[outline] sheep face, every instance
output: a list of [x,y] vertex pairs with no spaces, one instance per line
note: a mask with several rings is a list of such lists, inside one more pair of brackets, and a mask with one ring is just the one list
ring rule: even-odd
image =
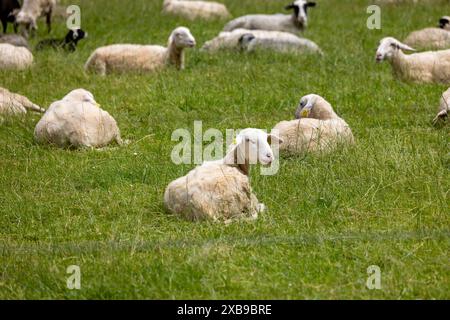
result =
[[396,39],[391,37],[387,37],[385,38],[384,38],[380,41],[379,46],[376,52],[376,60],[377,62],[381,62],[386,59],[391,59],[394,55],[394,54],[400,50],[416,51],[412,48],[402,43]]
[[277,136],[273,134],[269,134],[259,129],[248,128],[243,130],[237,135],[236,140],[236,148],[238,152],[238,161],[246,162],[253,164],[260,163],[264,165],[270,165],[274,159],[274,155],[272,150],[270,144],[275,143],[282,143],[282,139]]
[[22,11],[20,11],[17,15],[16,19],[16,23],[20,25],[24,28],[22,32],[24,36],[28,36],[28,33],[33,30],[37,30],[38,28],[35,20],[28,14]]
[[247,34],[244,34],[240,37],[238,42],[239,44],[239,48],[242,50],[247,50],[250,43],[256,38],[253,34],[249,33],[245,33]]
[[439,21],[439,28],[446,30],[449,30],[450,32],[450,17],[446,16],[444,17],[442,17]]
[[76,101],[88,103],[91,103],[98,106],[100,105],[96,102],[92,93],[84,89],[76,89],[67,94],[63,99],[63,100],[68,101]]
[[85,32],[81,29],[76,29],[74,30],[70,30],[66,36],[65,40],[67,43],[74,42],[76,43],[81,40],[85,38],[87,38],[87,33]]
[[298,119],[305,118],[322,119],[320,120],[329,119],[330,117],[334,117],[335,114],[332,107],[325,99],[320,96],[316,94],[310,94],[301,98],[299,104],[295,113],[295,118]]
[[179,27],[174,30],[171,35],[169,41],[174,43],[176,47],[181,49],[184,48],[190,48],[195,47],[196,43],[195,39],[188,28],[183,27]]
[[308,8],[311,7],[315,7],[316,3],[315,2],[311,2],[304,0],[297,0],[292,3],[286,6],[285,9],[288,10],[293,9],[294,11],[294,15],[296,19],[299,24],[305,27],[307,26],[307,16]]

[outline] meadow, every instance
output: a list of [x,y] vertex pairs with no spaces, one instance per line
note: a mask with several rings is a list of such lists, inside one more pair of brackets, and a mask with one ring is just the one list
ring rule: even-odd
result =
[[[72,0],[82,9],[82,27],[90,34],[73,54],[49,51],[35,53],[35,65],[24,72],[0,72],[0,86],[24,95],[45,108],[73,89],[82,87],[92,92],[102,107],[114,116],[128,145],[104,150],[63,150],[34,143],[33,130],[41,115],[31,113],[23,119],[4,119],[0,128],[0,299],[233,299],[449,299],[450,181],[449,126],[433,127],[431,121],[436,113],[440,96],[447,86],[403,83],[394,78],[388,63],[375,64],[375,53],[379,40],[386,35],[402,39],[412,30],[436,25],[439,17],[450,12],[449,1],[438,1],[434,4],[387,5],[382,7],[382,29],[369,31],[366,26],[368,0],[319,0],[317,7],[310,10],[309,27],[303,35],[319,44],[325,53],[324,57],[290,54],[223,52],[212,55],[199,51],[201,44],[217,35],[225,21],[190,21],[160,14],[163,0]],[[269,208],[257,221],[226,224],[209,222],[189,222],[168,214],[163,207],[163,194],[168,182],[187,173],[195,165],[174,165],[169,156],[177,142],[171,141],[171,133],[178,128],[193,129],[194,120],[201,120],[204,128],[228,129],[254,127],[270,130],[278,121],[292,119],[300,97],[310,93],[321,94],[350,125],[356,138],[356,146],[327,155],[283,158],[277,176],[261,176],[257,167],[251,171],[252,186],[259,200]],[[171,68],[156,74],[99,76],[85,73],[82,67],[92,51],[99,46],[114,43],[148,43],[165,45],[171,30],[180,25],[189,27],[197,42],[197,48],[186,51],[186,69],[181,72]],[[224,0],[234,17],[254,12],[281,12],[288,0]],[[66,267],[81,266],[81,290],[68,290]],[[366,286],[370,265],[380,266],[381,290],[369,290]],[[50,36],[61,37],[66,33],[64,21],[58,19]],[[49,36],[41,19],[37,36],[32,43]]]

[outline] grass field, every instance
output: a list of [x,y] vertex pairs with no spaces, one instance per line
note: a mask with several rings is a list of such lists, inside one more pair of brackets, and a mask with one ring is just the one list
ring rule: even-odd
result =
[[[449,255],[450,226],[449,181],[449,127],[435,128],[430,124],[445,86],[406,84],[393,79],[389,63],[375,64],[374,56],[378,41],[385,36],[405,37],[410,31],[435,24],[441,15],[450,13],[448,1],[436,1],[436,5],[407,5],[382,7],[382,30],[367,30],[366,25],[368,0],[319,0],[316,8],[310,10],[310,26],[304,35],[319,44],[326,54],[323,58],[263,53],[245,54],[231,52],[209,55],[197,49],[219,32],[225,22],[193,22],[160,15],[163,0],[72,0],[82,8],[82,27],[90,34],[73,55],[49,51],[35,54],[35,65],[25,72],[0,72],[0,86],[25,95],[41,106],[47,107],[74,88],[82,87],[92,92],[99,103],[117,119],[124,138],[132,141],[129,145],[100,152],[93,150],[72,151],[37,145],[33,140],[33,130],[40,116],[32,113],[23,120],[6,119],[0,129],[0,299],[54,298],[71,299],[111,298],[188,299],[274,298],[279,299],[413,299],[450,298]],[[292,118],[300,96],[313,92],[324,96],[350,125],[357,140],[356,147],[329,155],[282,159],[279,174],[262,177],[256,169],[251,171],[252,185],[258,197],[270,209],[255,222],[240,222],[227,225],[207,222],[191,223],[167,214],[163,207],[162,198],[165,187],[172,180],[187,173],[193,166],[176,166],[170,161],[172,131],[178,128],[192,129],[194,120],[203,120],[203,127],[220,129],[254,127],[269,129],[279,121]],[[198,48],[187,51],[186,71],[169,70],[153,75],[119,75],[104,77],[85,74],[82,67],[92,50],[101,45],[124,42],[165,44],[172,29],[180,25],[188,26],[197,40]],[[224,0],[234,17],[253,12],[279,12],[288,1],[258,0]],[[380,266],[382,278],[380,291],[366,289],[367,269],[370,265]],[[70,265],[81,266],[81,290],[68,290],[66,268]],[[56,24],[51,36],[64,36],[65,24],[60,20]],[[38,35],[34,42],[48,35],[41,20]]]

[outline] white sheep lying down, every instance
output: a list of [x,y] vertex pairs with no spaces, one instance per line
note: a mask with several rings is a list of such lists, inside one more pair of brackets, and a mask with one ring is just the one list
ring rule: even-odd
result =
[[163,7],[163,13],[176,15],[190,20],[201,19],[222,19],[229,18],[230,14],[225,5],[220,3],[208,1],[165,0],[164,0]]
[[376,61],[380,62],[384,60],[388,60],[392,67],[395,75],[400,79],[404,81],[409,81],[419,83],[442,83],[446,84],[450,83],[450,50],[429,51],[406,55],[401,50],[415,51],[416,50],[392,37],[386,37],[381,40],[376,55]]
[[16,93],[13,93],[6,89],[0,87],[0,114],[7,114],[11,115],[26,114],[27,110],[32,111],[41,112],[45,112],[45,109],[43,109],[37,105],[33,103],[26,97]]
[[101,109],[90,92],[83,89],[77,89],[72,91],[61,100],[52,103],[35,128],[34,134],[37,142],[53,144],[59,147],[102,147],[114,141],[120,145],[122,142],[119,129],[115,120],[109,113]]
[[202,50],[212,53],[222,50],[238,49],[250,51],[257,50],[272,50],[282,52],[294,52],[301,53],[305,52],[322,53],[321,49],[313,42],[307,39],[301,38],[291,33],[276,31],[254,30],[240,29],[236,29],[230,32],[222,32],[216,37],[206,42],[201,49]]
[[408,35],[403,42],[409,46],[419,49],[450,49],[450,17],[442,17],[439,21],[439,28],[426,28],[421,30],[415,31]]
[[230,31],[241,28],[252,30],[256,30],[257,29],[262,30],[279,31],[295,33],[302,31],[307,27],[308,19],[308,8],[317,6],[315,2],[311,2],[304,0],[296,0],[284,8],[287,10],[293,10],[292,15],[278,14],[255,14],[239,17],[227,23],[222,31]]
[[295,114],[297,120],[283,121],[277,124],[272,130],[278,132],[280,137],[283,141],[279,146],[280,153],[287,155],[303,154],[307,152],[318,153],[324,153],[332,151],[337,147],[345,144],[350,145],[354,143],[354,138],[351,130],[348,124],[334,112],[333,108],[325,99],[318,95],[314,94],[310,94],[301,98],[300,103]]
[[231,146],[226,156],[222,160],[206,162],[192,170],[186,175],[171,182],[166,189],[164,196],[164,205],[171,213],[179,215],[189,220],[199,220],[228,221],[236,219],[256,219],[259,213],[265,210],[264,204],[260,203],[252,191],[248,175],[250,165],[258,162],[267,165],[274,161],[274,156],[270,144],[279,142],[279,137],[270,135],[259,129],[248,128],[241,131],[236,138],[236,143]]
[[7,43],[0,43],[0,70],[23,70],[29,68],[33,63],[33,56],[31,52],[27,48],[15,46]]
[[450,88],[443,93],[441,98],[440,100],[440,104],[438,112],[436,116],[433,120],[433,123],[436,124],[441,120],[445,120],[450,112]]
[[170,35],[167,48],[162,46],[155,45],[118,44],[101,47],[95,50],[90,57],[85,65],[85,69],[96,72],[102,75],[113,72],[154,72],[163,68],[168,65],[174,65],[179,69],[184,69],[184,49],[194,47],[196,43],[194,38],[188,29],[184,27],[178,27]]

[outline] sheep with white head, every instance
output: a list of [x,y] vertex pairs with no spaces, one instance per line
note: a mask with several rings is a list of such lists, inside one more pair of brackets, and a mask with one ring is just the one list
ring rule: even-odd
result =
[[270,145],[282,142],[275,134],[269,134],[259,129],[249,128],[243,130],[237,135],[235,143],[230,146],[229,150],[224,158],[216,161],[208,161],[190,171],[187,175],[172,181],[166,189],[164,196],[165,207],[172,213],[179,215],[189,220],[200,220],[209,219],[215,221],[228,221],[236,219],[256,219],[259,213],[265,210],[264,204],[260,203],[252,191],[248,175],[251,164],[261,163],[263,165],[269,165],[276,159]]

